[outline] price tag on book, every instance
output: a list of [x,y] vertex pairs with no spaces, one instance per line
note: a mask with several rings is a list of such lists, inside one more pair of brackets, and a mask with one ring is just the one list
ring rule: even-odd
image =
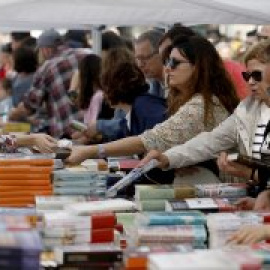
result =
[[185,200],[189,207],[189,209],[207,209],[218,208],[218,206],[215,201],[211,198],[198,198],[193,199],[187,199]]

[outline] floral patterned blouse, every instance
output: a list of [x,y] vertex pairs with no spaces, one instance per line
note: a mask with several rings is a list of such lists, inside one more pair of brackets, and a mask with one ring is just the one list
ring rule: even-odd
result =
[[179,108],[177,112],[165,121],[162,123],[158,124],[152,129],[146,131],[139,136],[143,143],[147,151],[154,149],[161,151],[165,151],[177,145],[182,144],[186,142],[194,137],[200,133],[204,131],[210,131],[219,124],[227,118],[229,114],[225,108],[221,104],[217,97],[213,97],[214,108],[213,111],[213,120],[208,122],[207,125],[204,125],[204,101],[202,95],[196,93],[189,101]]

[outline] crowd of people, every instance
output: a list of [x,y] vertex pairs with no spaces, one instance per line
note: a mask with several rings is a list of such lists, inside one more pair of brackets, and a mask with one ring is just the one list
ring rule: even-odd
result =
[[[244,63],[245,67],[235,61],[222,58],[212,42],[182,24],[176,24],[166,32],[156,29],[144,32],[132,43],[112,32],[105,32],[102,36],[102,56],[94,55],[87,43],[85,31],[69,31],[64,37],[54,30],[44,31],[36,41],[27,33],[12,33],[12,42],[2,47],[1,54],[2,69],[0,87],[0,114],[3,126],[6,121],[26,121],[31,123],[32,131],[31,135],[1,135],[0,140],[0,151],[5,152],[14,152],[21,146],[31,147],[35,145],[42,152],[53,152],[60,138],[69,138],[79,145],[73,146],[71,154],[66,160],[68,165],[78,164],[89,158],[104,158],[110,156],[147,155],[141,162],[141,166],[153,159],[159,160],[160,173],[152,175],[156,182],[164,183],[171,183],[180,171],[173,170],[193,166],[201,166],[214,173],[222,181],[221,175],[230,176],[232,182],[250,182],[257,187],[253,198],[243,198],[237,202],[239,209],[252,209],[257,211],[270,209],[270,173],[268,169],[252,169],[228,160],[228,152],[233,150],[245,155],[259,159],[270,153],[270,40],[258,40],[245,52]],[[229,243],[250,243],[270,238],[270,228],[268,224],[261,227],[243,228],[228,239]],[[87,127],[83,130],[75,130],[71,124],[74,120],[83,122]]]

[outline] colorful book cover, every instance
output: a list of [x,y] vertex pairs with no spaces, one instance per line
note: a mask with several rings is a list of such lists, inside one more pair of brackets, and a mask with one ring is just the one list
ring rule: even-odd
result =
[[43,221],[44,227],[48,229],[59,228],[64,228],[76,230],[85,229],[92,229],[113,228],[115,226],[117,221],[114,213],[107,212],[101,213],[96,213],[89,216],[75,216],[68,213],[64,211],[58,211],[50,213],[45,213],[43,217]]
[[144,225],[150,226],[157,225],[204,225],[206,222],[206,216],[202,213],[198,211],[181,211],[177,212],[167,212],[147,213],[139,214],[138,217],[138,223]]
[[166,201],[165,206],[166,211],[172,212],[176,211],[191,210],[197,210],[201,211],[205,213],[218,212],[234,211],[237,209],[236,208],[228,199],[224,198],[189,198],[191,199],[177,200],[170,200]]
[[246,184],[239,184],[224,183],[220,184],[202,184],[195,185],[196,192],[196,196],[199,197],[213,197],[222,198],[239,197],[243,197],[247,195],[247,188]]
[[66,246],[60,247],[56,247],[54,251],[55,255],[56,262],[60,264],[78,263],[91,262],[93,263],[98,262],[121,262],[123,258],[123,252],[120,247],[114,244],[91,244],[89,245]]

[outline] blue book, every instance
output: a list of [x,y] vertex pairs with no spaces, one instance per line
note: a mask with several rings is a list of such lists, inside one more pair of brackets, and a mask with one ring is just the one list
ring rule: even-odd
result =
[[26,231],[0,231],[0,256],[1,258],[6,257],[20,257],[24,256],[29,257],[39,257],[40,253],[42,250],[42,245],[39,233],[37,231],[33,230],[28,230]]
[[142,224],[149,225],[147,226],[160,225],[205,225],[206,223],[206,218],[204,214],[198,211],[192,211],[186,212],[182,211],[184,212],[170,212],[150,213],[146,213],[142,214],[141,219]]

